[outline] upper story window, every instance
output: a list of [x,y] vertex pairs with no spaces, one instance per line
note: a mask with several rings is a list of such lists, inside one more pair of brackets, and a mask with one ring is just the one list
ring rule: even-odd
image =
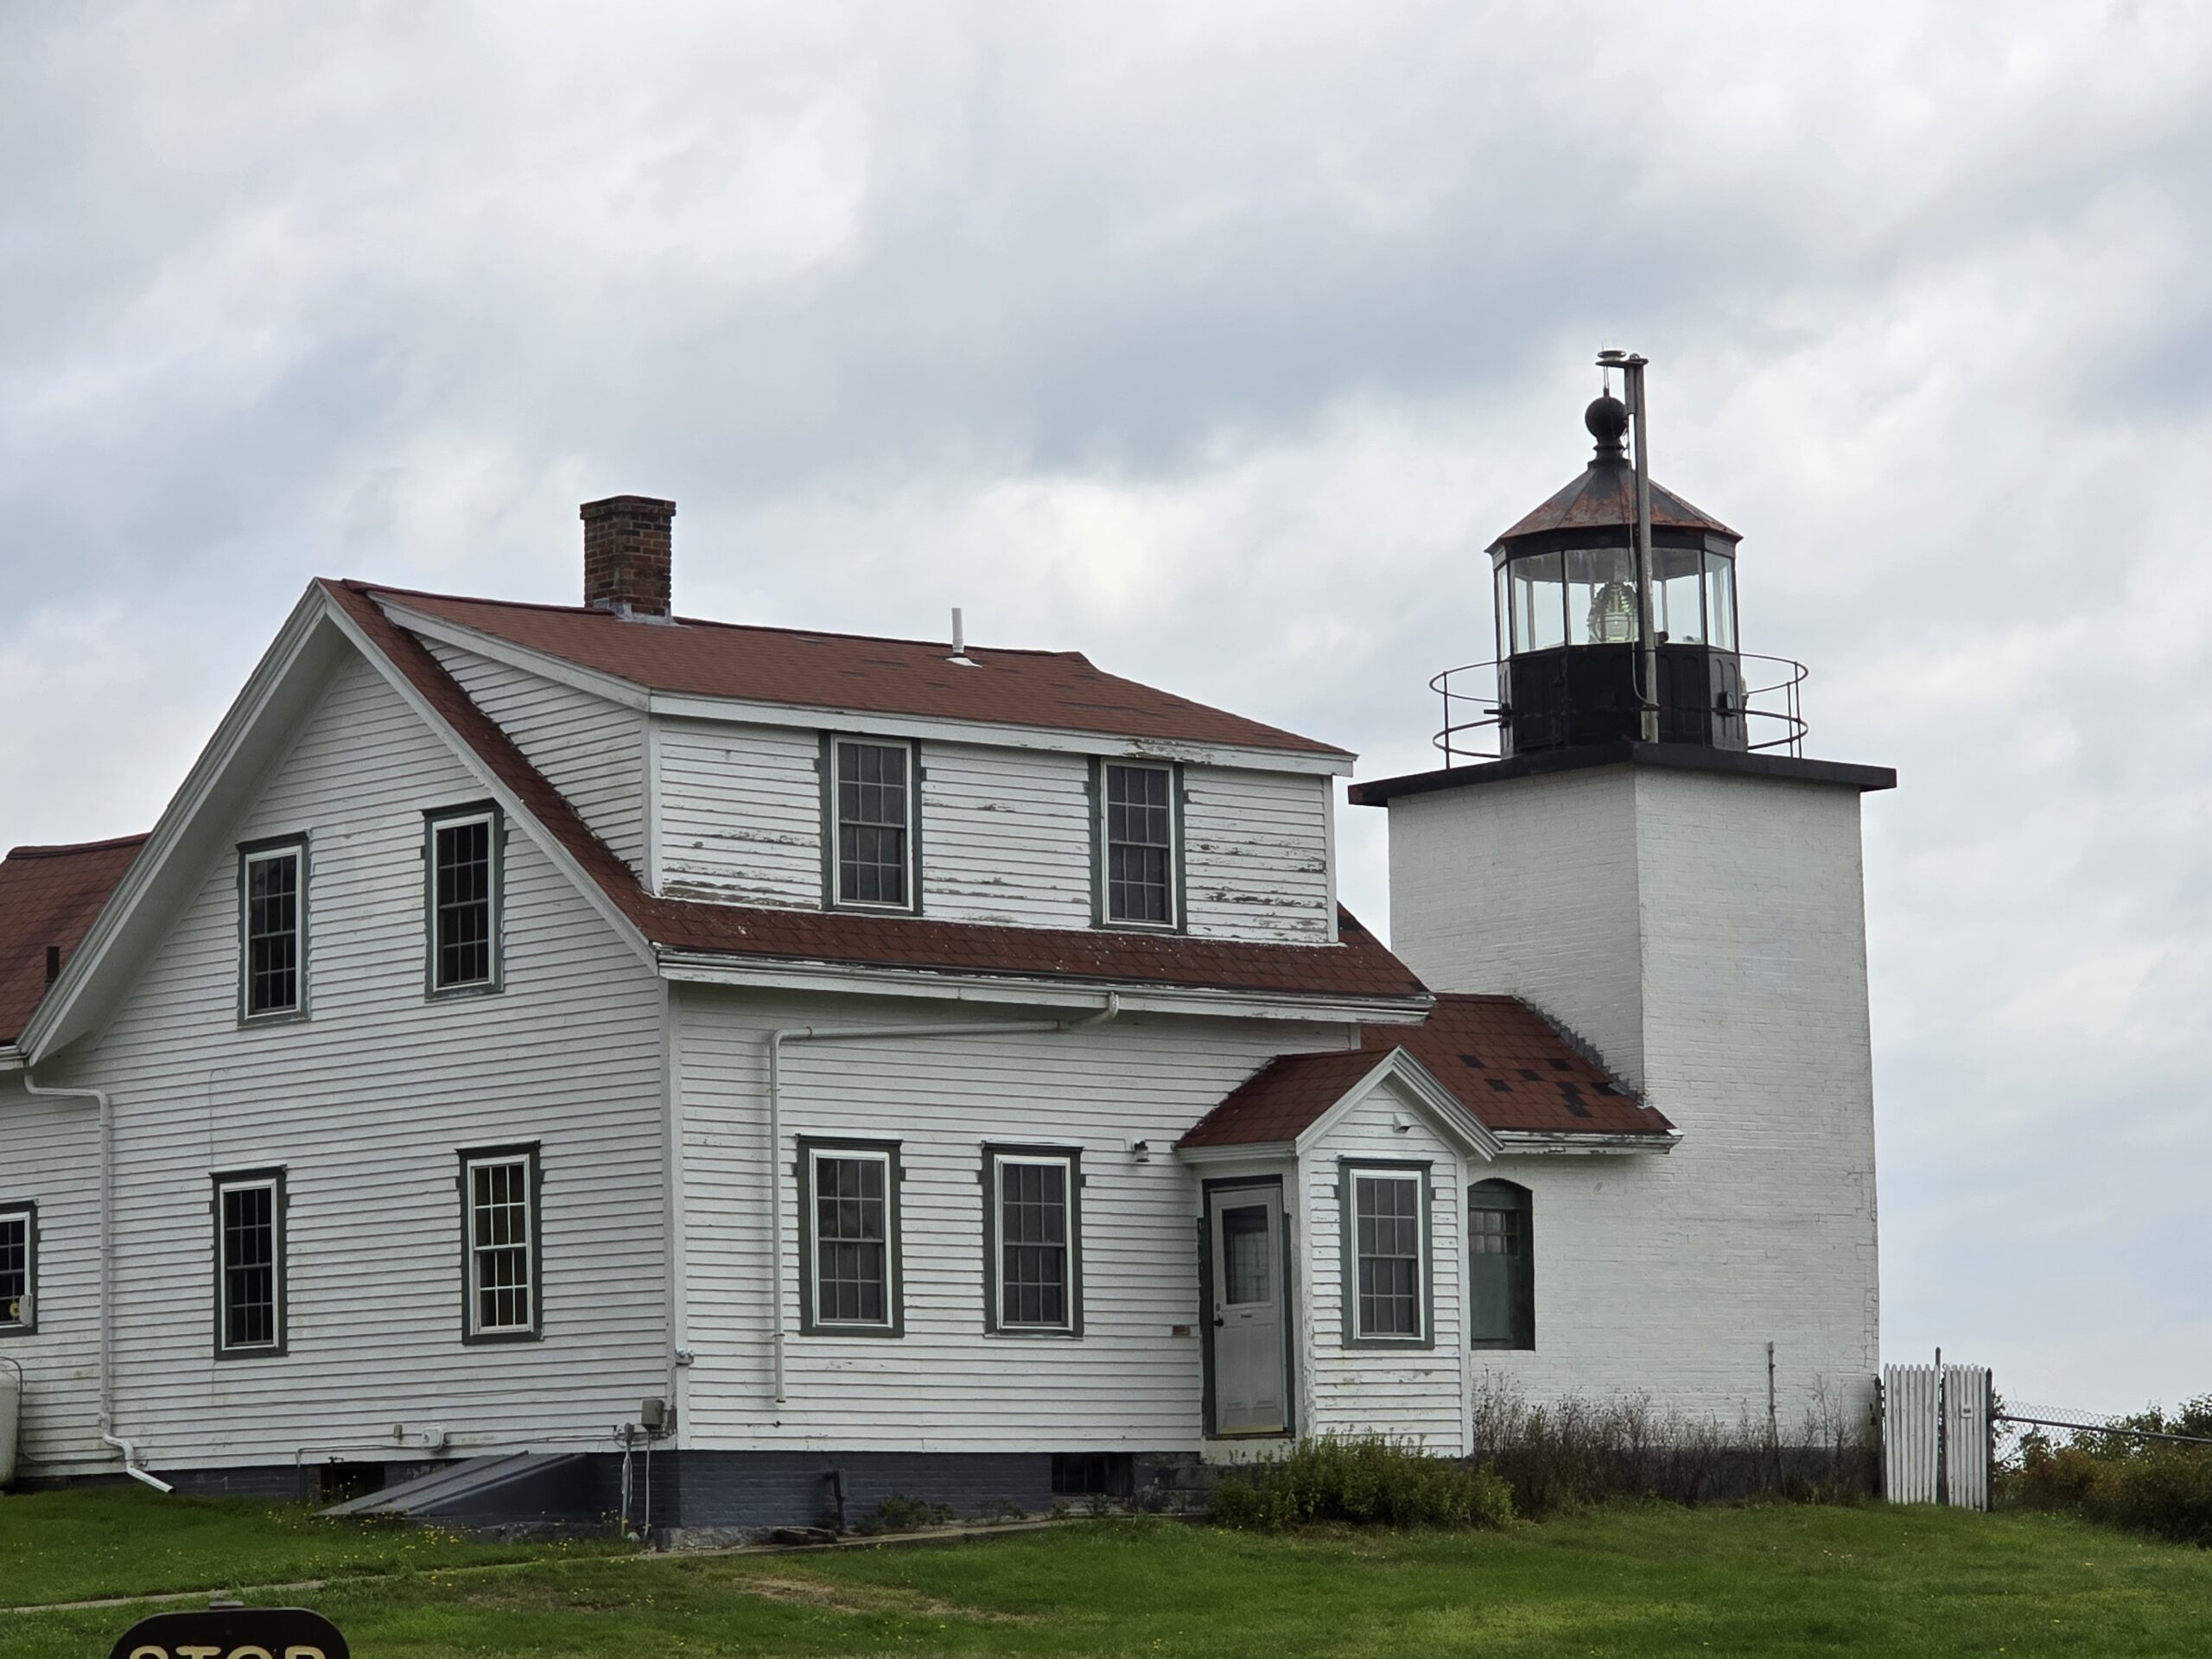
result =
[[915,908],[914,752],[911,744],[838,738],[830,741],[829,798],[831,897],[835,905],[910,910]]
[[802,1252],[802,1329],[817,1333],[887,1336],[900,1335],[897,1142],[866,1141],[830,1143],[801,1140],[801,1165],[804,1183],[800,1220],[811,1245]]
[[263,1171],[215,1177],[216,1350],[219,1357],[283,1354],[286,1344],[284,1259],[284,1177],[282,1171]]
[[1100,791],[1102,919],[1109,923],[1173,927],[1178,925],[1177,772],[1173,766],[1109,762],[1103,765]]
[[500,861],[503,840],[498,809],[484,807],[428,815],[425,855],[428,873],[429,988],[433,993],[497,989],[500,976]]
[[1471,1346],[1479,1349],[1534,1349],[1535,1320],[1531,1193],[1524,1185],[1494,1178],[1473,1184],[1469,1190],[1468,1230]]
[[987,1329],[1002,1334],[1079,1336],[1082,1332],[1079,1152],[1050,1147],[988,1147],[985,1152]]
[[307,844],[303,837],[245,846],[240,849],[241,955],[241,1013],[248,1020],[297,1014],[305,1009],[304,969],[307,912]]
[[465,1151],[461,1154],[466,1272],[464,1336],[469,1341],[527,1339],[540,1334],[538,1149],[533,1145]]
[[1344,1330],[1348,1344],[1431,1344],[1430,1250],[1427,1165],[1345,1165],[1343,1171],[1341,1221],[1344,1235]]
[[25,1334],[35,1330],[34,1303],[35,1280],[36,1218],[34,1205],[0,1205],[0,1335]]

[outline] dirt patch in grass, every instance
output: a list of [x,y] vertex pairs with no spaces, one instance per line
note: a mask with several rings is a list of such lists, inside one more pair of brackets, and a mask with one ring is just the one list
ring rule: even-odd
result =
[[1034,1616],[958,1605],[908,1587],[853,1583],[835,1583],[815,1580],[753,1573],[734,1573],[721,1580],[722,1586],[730,1592],[847,1613],[889,1613],[938,1618],[955,1618],[988,1624],[1028,1624],[1039,1622]]

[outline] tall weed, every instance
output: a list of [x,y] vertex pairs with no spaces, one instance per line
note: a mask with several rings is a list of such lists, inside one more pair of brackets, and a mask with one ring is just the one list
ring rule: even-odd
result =
[[1494,1474],[1460,1459],[1425,1454],[1408,1444],[1379,1438],[1303,1440],[1284,1458],[1226,1471],[1212,1493],[1211,1515],[1218,1525],[1271,1531],[1318,1522],[1389,1527],[1479,1528],[1503,1525],[1513,1514],[1510,1488]]

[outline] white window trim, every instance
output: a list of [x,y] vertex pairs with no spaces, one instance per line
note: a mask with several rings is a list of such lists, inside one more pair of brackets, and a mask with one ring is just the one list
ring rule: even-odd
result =
[[[1080,1231],[1077,1155],[1070,1154],[995,1151],[992,1155],[992,1204],[991,1249],[995,1258],[992,1274],[992,1329],[1007,1334],[1076,1335],[1079,1332],[1077,1300],[1080,1292],[1079,1262]],[[1004,1276],[1005,1226],[1004,1173],[1007,1167],[1020,1166],[1053,1167],[1062,1171],[1067,1236],[1064,1243],[1061,1282],[1064,1317],[1057,1322],[1014,1321],[1005,1317],[1007,1287]]]
[[[807,1147],[805,1202],[809,1205],[809,1235],[812,1243],[807,1263],[813,1329],[826,1335],[847,1332],[875,1335],[898,1334],[901,1328],[897,1179],[899,1172],[891,1147],[823,1143]],[[874,1161],[882,1166],[884,1180],[885,1243],[884,1319],[879,1320],[830,1319],[824,1316],[820,1274],[821,1236],[819,1223],[818,1166],[823,1161]]]
[[24,1291],[16,1314],[11,1317],[4,1303],[0,1303],[0,1334],[11,1336],[34,1334],[38,1327],[35,1301],[37,1291],[38,1243],[35,1205],[29,1203],[0,1204],[0,1227],[20,1222],[24,1230]]
[[[258,1024],[303,1018],[309,1005],[308,962],[309,861],[308,842],[304,836],[241,849],[238,868],[238,1013],[241,1022]],[[251,1007],[251,909],[252,870],[256,865],[289,859],[296,862],[294,936],[295,943],[295,1001],[289,1007],[257,1010]]]
[[[465,1333],[471,1339],[516,1339],[539,1336],[543,1322],[542,1249],[537,1154],[531,1150],[501,1150],[462,1157],[462,1212],[465,1252]],[[480,1319],[482,1286],[479,1272],[481,1257],[490,1250],[511,1250],[512,1245],[480,1246],[476,1239],[477,1200],[474,1177],[479,1170],[514,1166],[523,1172],[524,1215],[524,1252],[526,1263],[528,1321],[512,1325],[486,1325]]]
[[[215,1185],[217,1351],[226,1356],[282,1354],[288,1349],[287,1256],[285,1216],[285,1184],[279,1174],[258,1174],[217,1179]],[[223,1212],[224,1199],[232,1193],[264,1190],[270,1195],[273,1336],[265,1342],[238,1342],[230,1339],[230,1262],[227,1255],[228,1233]]]
[[[1109,756],[1100,760],[1096,789],[1096,904],[1100,925],[1105,928],[1165,933],[1182,931],[1184,899],[1182,889],[1184,808],[1179,769],[1173,764]],[[1169,838],[1166,889],[1168,916],[1165,921],[1113,916],[1112,906],[1109,771],[1116,767],[1166,773],[1168,780]]]
[[[504,982],[504,839],[501,814],[493,807],[427,815],[425,835],[425,924],[428,938],[428,991],[432,996],[498,991]],[[438,934],[437,845],[439,831],[480,823],[487,826],[489,960],[486,978],[442,983],[439,980],[440,950]]]
[[[831,734],[826,787],[829,808],[828,885],[832,909],[899,914],[919,914],[919,874],[917,858],[920,809],[920,771],[918,747],[912,741],[899,738],[873,738],[856,734]],[[906,898],[903,902],[848,899],[842,894],[841,751],[845,747],[898,749],[906,754],[906,821],[904,842],[903,878]]]
[[[1343,1291],[1350,1302],[1348,1327],[1360,1344],[1430,1345],[1433,1335],[1428,1327],[1433,1296],[1433,1249],[1429,1235],[1429,1172],[1422,1169],[1351,1163],[1345,1165],[1345,1258],[1351,1268]],[[1361,1179],[1401,1181],[1414,1188],[1416,1283],[1414,1294],[1415,1327],[1412,1332],[1375,1332],[1364,1328],[1359,1294],[1358,1194]]]

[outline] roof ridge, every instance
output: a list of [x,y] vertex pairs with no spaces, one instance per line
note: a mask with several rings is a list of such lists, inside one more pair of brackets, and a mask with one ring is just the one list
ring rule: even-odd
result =
[[[918,646],[951,652],[952,641],[817,628],[728,621],[718,619],[672,615],[669,621],[681,626],[794,637]],[[339,578],[339,584],[369,597],[416,598],[586,617],[607,614],[587,607],[410,589],[350,578]],[[1080,661],[1101,673],[1082,651],[979,645],[965,641],[963,650],[1006,655],[1058,658]]]
[[79,843],[27,844],[10,849],[3,856],[7,860],[53,857],[106,850],[144,843],[151,832],[140,833]]

